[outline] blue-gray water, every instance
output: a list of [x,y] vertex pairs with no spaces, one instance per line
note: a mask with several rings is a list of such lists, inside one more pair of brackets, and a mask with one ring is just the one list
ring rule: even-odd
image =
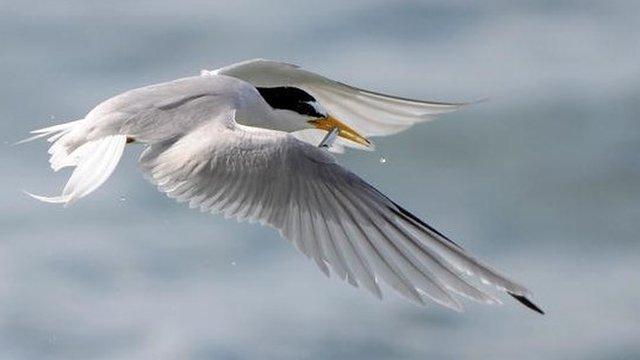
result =
[[[640,1],[543,1],[526,5],[508,1],[410,2],[339,1],[305,2],[110,1],[0,1],[0,174],[0,359],[636,359],[640,357],[640,117]],[[286,60],[358,86],[410,97],[450,100],[490,99],[393,137],[377,139],[377,153],[349,152],[339,160],[482,258],[526,284],[548,314],[542,317],[508,300],[499,308],[465,302],[467,312],[460,314],[435,306],[418,308],[387,291],[384,302],[334,279],[328,279],[273,231],[195,212],[172,202],[144,181],[134,161],[141,148],[131,148],[112,178],[94,194],[67,209],[37,202],[21,194],[22,189],[51,195],[60,190],[68,175],[50,173],[44,142],[11,147],[31,129],[80,118],[98,102],[126,89],[185,76],[255,56]]]

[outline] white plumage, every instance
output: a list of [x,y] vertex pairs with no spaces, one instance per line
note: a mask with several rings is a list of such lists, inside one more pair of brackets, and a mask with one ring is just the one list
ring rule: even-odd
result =
[[[475,259],[459,246],[405,210],[357,176],[336,163],[329,153],[292,135],[337,117],[348,126],[340,123],[342,145],[367,147],[368,141],[350,133],[354,131],[366,135],[384,135],[394,133],[437,114],[454,110],[462,104],[441,104],[396,98],[350,87],[289,65],[263,60],[258,60],[227,67],[198,76],[128,91],[100,104],[81,120],[36,131],[33,138],[49,136],[52,168],[76,167],[60,197],[33,196],[43,201],[68,204],[94,191],[113,171],[128,140],[147,144],[139,164],[161,191],[193,208],[260,223],[276,228],[327,275],[331,273],[355,286],[361,286],[380,297],[379,281],[383,281],[408,299],[423,304],[425,297],[456,310],[463,309],[453,293],[484,303],[500,302],[473,282],[472,275],[507,292],[526,305],[539,312],[526,298],[528,290]],[[264,86],[283,90],[270,91],[266,98]],[[309,94],[318,102],[309,108]]]

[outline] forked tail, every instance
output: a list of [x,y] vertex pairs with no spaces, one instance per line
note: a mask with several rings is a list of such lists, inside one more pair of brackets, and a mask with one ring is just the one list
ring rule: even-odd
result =
[[51,167],[55,171],[65,167],[75,167],[73,172],[62,192],[59,196],[48,197],[35,195],[27,192],[27,194],[41,201],[52,203],[62,203],[66,205],[70,204],[76,200],[87,195],[104,183],[114,170],[122,155],[126,142],[126,135],[111,135],[87,141],[84,129],[84,119],[70,122],[32,131],[33,136],[17,143],[22,143],[47,137],[47,141],[53,143],[49,149]]

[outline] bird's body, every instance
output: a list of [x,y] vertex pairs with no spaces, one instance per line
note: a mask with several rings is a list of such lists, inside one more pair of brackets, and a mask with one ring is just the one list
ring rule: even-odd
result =
[[[225,76],[195,76],[131,90],[104,101],[93,109],[85,118],[82,124],[74,127],[75,137],[68,136],[69,140],[81,143],[112,135],[126,135],[146,144],[151,144],[185,134],[224,111],[234,108],[240,117],[243,112],[257,110],[255,114],[266,120],[265,104],[255,88],[243,81]],[[243,116],[248,119],[258,118],[255,116]],[[269,125],[265,120],[264,125]]]
[[[67,166],[76,167],[61,195],[56,197],[35,197],[44,201],[68,204],[90,193],[106,180],[114,169],[127,143],[133,141],[147,146],[140,159],[141,168],[159,188],[169,196],[203,211],[219,212],[229,217],[258,222],[274,227],[327,274],[331,272],[355,286],[362,286],[380,297],[379,281],[383,281],[409,299],[422,304],[425,296],[443,305],[459,310],[462,306],[452,294],[456,293],[484,303],[499,303],[497,299],[474,284],[470,276],[475,275],[484,282],[491,283],[537,311],[537,307],[527,300],[528,291],[472,257],[461,247],[405,210],[357,176],[336,163],[334,157],[317,145],[317,141],[327,130],[336,129],[340,141],[333,150],[346,146],[365,148],[372,146],[366,137],[394,133],[436,114],[457,109],[462,104],[445,104],[397,98],[350,87],[286,64],[258,60],[234,65],[201,75],[131,90],[101,103],[81,120],[36,131],[36,137],[49,136],[52,167],[56,170]],[[368,121],[375,112],[396,116],[382,121]],[[313,134],[300,135],[307,130],[317,131]]]

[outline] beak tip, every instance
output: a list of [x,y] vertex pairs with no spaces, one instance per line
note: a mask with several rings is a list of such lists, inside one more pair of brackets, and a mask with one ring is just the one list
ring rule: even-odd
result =
[[376,147],[374,143],[369,140],[367,140],[367,144],[365,146],[365,150],[370,151],[375,151],[376,149]]

